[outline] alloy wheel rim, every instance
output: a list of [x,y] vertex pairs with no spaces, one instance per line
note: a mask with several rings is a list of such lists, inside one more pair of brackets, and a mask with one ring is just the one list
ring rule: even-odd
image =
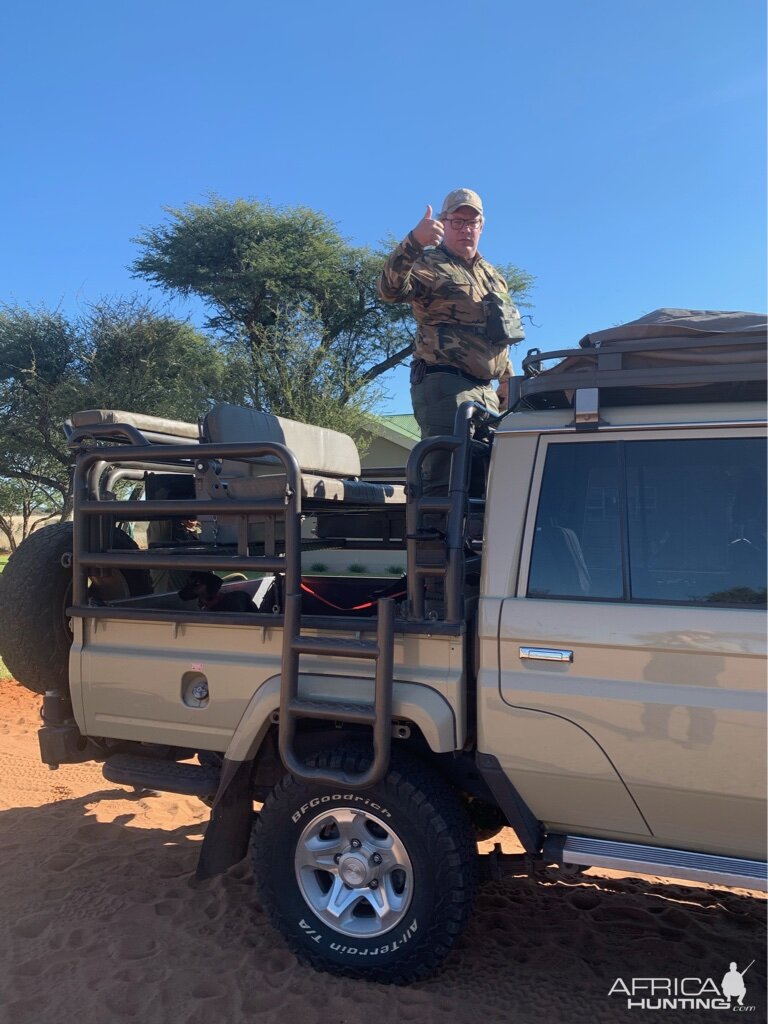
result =
[[374,814],[356,808],[333,808],[319,814],[306,825],[297,844],[295,854],[295,873],[302,896],[316,917],[333,930],[348,937],[375,938],[396,927],[407,913],[413,896],[414,880],[413,868],[404,844],[388,822]]

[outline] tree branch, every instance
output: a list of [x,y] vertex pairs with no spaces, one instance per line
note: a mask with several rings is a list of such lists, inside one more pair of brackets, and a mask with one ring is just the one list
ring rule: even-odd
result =
[[62,485],[61,481],[36,473],[31,470],[14,470],[13,468],[3,466],[0,472],[0,475],[10,478],[25,481],[30,481],[55,490],[65,498],[67,493],[68,487]]
[[361,385],[368,384],[377,377],[386,372],[404,360],[407,356],[413,352],[413,344],[411,341],[406,347],[402,348],[386,359],[370,368],[361,375],[360,380]]

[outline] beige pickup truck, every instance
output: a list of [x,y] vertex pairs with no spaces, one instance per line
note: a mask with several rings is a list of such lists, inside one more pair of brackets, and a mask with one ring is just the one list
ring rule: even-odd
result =
[[[220,405],[197,426],[103,409],[74,414],[67,428],[75,460],[75,523],[44,528],[24,542],[0,578],[0,652],[17,678],[44,694],[40,749],[47,765],[97,759],[113,783],[201,796],[213,805],[197,872],[207,878],[251,853],[262,903],[296,954],[319,969],[382,981],[409,982],[435,969],[462,931],[478,879],[547,865],[598,866],[761,889],[766,885],[766,581],[765,316],[662,310],[629,324],[585,337],[577,349],[528,354],[505,416],[468,404],[459,410],[454,435],[418,443],[405,469],[364,477],[351,438],[248,409]],[[343,549],[362,564],[381,551],[405,567],[402,576],[312,576],[323,551]],[[450,489],[443,498],[422,494],[422,467],[437,450],[451,453]],[[526,853],[478,856],[477,840],[512,826]],[[148,522],[147,543],[140,547],[120,526]],[[242,610],[229,610],[224,596],[246,593]],[[216,573],[213,597],[202,585]]]

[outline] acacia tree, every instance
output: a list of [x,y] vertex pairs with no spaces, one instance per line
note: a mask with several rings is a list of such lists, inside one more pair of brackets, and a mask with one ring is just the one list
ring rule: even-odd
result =
[[111,407],[193,422],[214,404],[221,401],[241,401],[243,396],[242,383],[227,372],[226,362],[220,349],[189,324],[161,313],[144,301],[135,298],[100,302],[89,306],[77,322],[81,337],[81,400],[87,403],[80,408]]
[[193,421],[218,400],[242,400],[243,392],[229,380],[221,353],[190,326],[163,315],[137,299],[92,305],[81,317],[71,321],[58,311],[5,306],[0,312],[0,483],[1,513],[18,515],[30,501],[43,512],[66,520],[72,509],[70,457],[62,426],[75,409],[116,408]]
[[168,210],[169,222],[146,230],[136,239],[141,251],[132,268],[135,275],[145,277],[164,290],[204,299],[209,314],[206,326],[227,344],[233,365],[244,378],[249,400],[255,407],[328,426],[343,426],[355,434],[372,396],[360,387],[360,359],[366,369],[410,344],[402,317],[389,310],[381,313],[368,294],[370,282],[369,254],[349,247],[326,216],[303,207],[281,210],[266,204],[213,197],[207,205],[190,204],[181,210]]
[[7,513],[14,512],[20,496],[19,482],[44,489],[64,517],[70,512],[72,499],[68,455],[60,425],[78,404],[76,398],[80,390],[79,356],[80,340],[77,329],[59,312],[6,307],[0,314],[0,479],[17,484],[6,488]]
[[6,538],[6,547],[12,552],[32,532],[52,519],[61,517],[58,498],[55,491],[33,480],[25,479],[0,479],[0,534]]
[[[411,353],[415,326],[408,306],[382,303],[374,287],[387,253],[349,246],[325,215],[304,207],[279,208],[266,203],[241,199],[230,201],[212,195],[207,204],[187,204],[183,209],[167,209],[167,222],[145,230],[134,240],[141,250],[131,270],[167,292],[202,298],[208,311],[207,327],[227,342],[231,359],[245,377],[249,399],[255,407],[324,425],[341,427],[356,435],[376,396],[375,381]],[[532,281],[531,276],[510,266],[512,294],[523,301]]]

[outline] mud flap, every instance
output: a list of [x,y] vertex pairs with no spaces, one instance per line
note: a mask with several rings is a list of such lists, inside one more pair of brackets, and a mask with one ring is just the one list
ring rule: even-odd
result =
[[251,780],[253,761],[237,762],[224,758],[220,783],[204,838],[196,872],[196,879],[203,880],[222,873],[247,855],[253,821],[253,798]]
[[476,754],[476,764],[482,776],[488,785],[499,806],[517,835],[527,854],[536,856],[540,854],[543,840],[543,827],[528,807],[502,768],[497,758],[493,755],[478,752]]

